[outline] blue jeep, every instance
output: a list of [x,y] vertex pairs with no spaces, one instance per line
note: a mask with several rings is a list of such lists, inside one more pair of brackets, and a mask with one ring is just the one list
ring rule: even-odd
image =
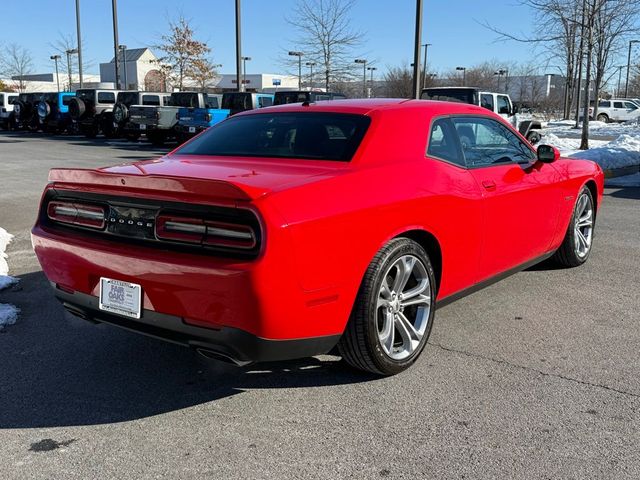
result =
[[246,92],[228,92],[223,94],[222,99],[222,108],[230,110],[230,115],[249,110],[271,106],[274,104],[274,94],[269,94]]
[[188,107],[180,107],[176,115],[178,122],[175,128],[179,142],[181,143],[227,118],[230,113],[229,109],[220,109],[222,95],[202,94],[203,98],[201,100],[204,104],[204,108],[196,106]]
[[42,94],[41,100],[37,103],[36,108],[37,115],[40,126],[44,132],[54,133],[58,133],[66,131],[70,129],[72,125],[72,120],[70,115],[68,106],[71,98],[75,97],[75,93],[71,92],[52,92]]

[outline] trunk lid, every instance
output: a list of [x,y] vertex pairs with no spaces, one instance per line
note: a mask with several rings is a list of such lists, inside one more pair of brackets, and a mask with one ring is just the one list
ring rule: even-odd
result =
[[85,186],[93,190],[113,189],[126,190],[143,195],[148,195],[155,191],[164,196],[168,194],[187,194],[202,197],[238,201],[251,201],[273,192],[333,177],[342,174],[348,169],[348,165],[332,165],[338,162],[290,161],[279,161],[249,158],[205,158],[194,156],[169,156],[154,160],[144,161],[92,170],[86,169],[54,169],[50,171],[49,180],[62,188],[81,189]]

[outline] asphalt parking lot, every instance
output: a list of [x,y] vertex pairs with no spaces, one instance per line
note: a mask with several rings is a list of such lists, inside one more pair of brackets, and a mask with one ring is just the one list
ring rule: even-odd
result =
[[166,478],[286,479],[557,478],[640,478],[640,297],[640,189],[607,189],[598,221],[594,251],[586,266],[564,271],[543,263],[439,310],[428,348],[413,368],[395,377],[382,379],[351,371],[333,356],[238,369],[204,361],[188,350],[106,326],[94,326],[66,316],[53,298],[30,247],[29,232],[49,168],[57,166],[92,167],[157,156],[162,152],[144,144],[0,132],[0,226],[16,236],[8,249],[10,273],[22,279],[18,287],[0,293],[0,303],[14,303],[22,312],[17,324],[0,332],[0,477],[9,479]]

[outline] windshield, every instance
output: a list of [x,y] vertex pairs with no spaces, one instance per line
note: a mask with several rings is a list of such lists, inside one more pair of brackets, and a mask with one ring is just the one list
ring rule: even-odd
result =
[[269,157],[317,160],[350,161],[357,150],[367,130],[370,120],[367,116],[348,114],[297,112],[299,113],[270,113],[233,117],[208,130],[203,134],[181,148],[175,153],[189,155],[258,157]]
[[477,93],[475,90],[467,88],[436,88],[432,89],[427,89],[423,90],[420,98],[428,100],[446,101],[471,104],[476,105],[478,104]]
[[199,108],[198,93],[179,92],[181,93],[171,93],[171,106],[190,108]]

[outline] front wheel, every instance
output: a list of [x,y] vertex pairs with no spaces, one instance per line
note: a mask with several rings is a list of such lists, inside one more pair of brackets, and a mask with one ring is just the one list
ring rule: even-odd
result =
[[595,211],[593,198],[590,189],[585,186],[581,191],[578,197],[571,220],[562,244],[554,255],[553,259],[558,263],[566,267],[575,267],[583,264],[588,258],[590,254],[592,245],[595,222]]
[[393,375],[405,370],[414,363],[426,345],[432,327],[435,308],[435,275],[428,255],[420,245],[406,237],[393,240],[378,252],[369,266],[363,280],[350,318],[344,333],[338,345],[339,352],[347,363],[356,368],[382,375]]

